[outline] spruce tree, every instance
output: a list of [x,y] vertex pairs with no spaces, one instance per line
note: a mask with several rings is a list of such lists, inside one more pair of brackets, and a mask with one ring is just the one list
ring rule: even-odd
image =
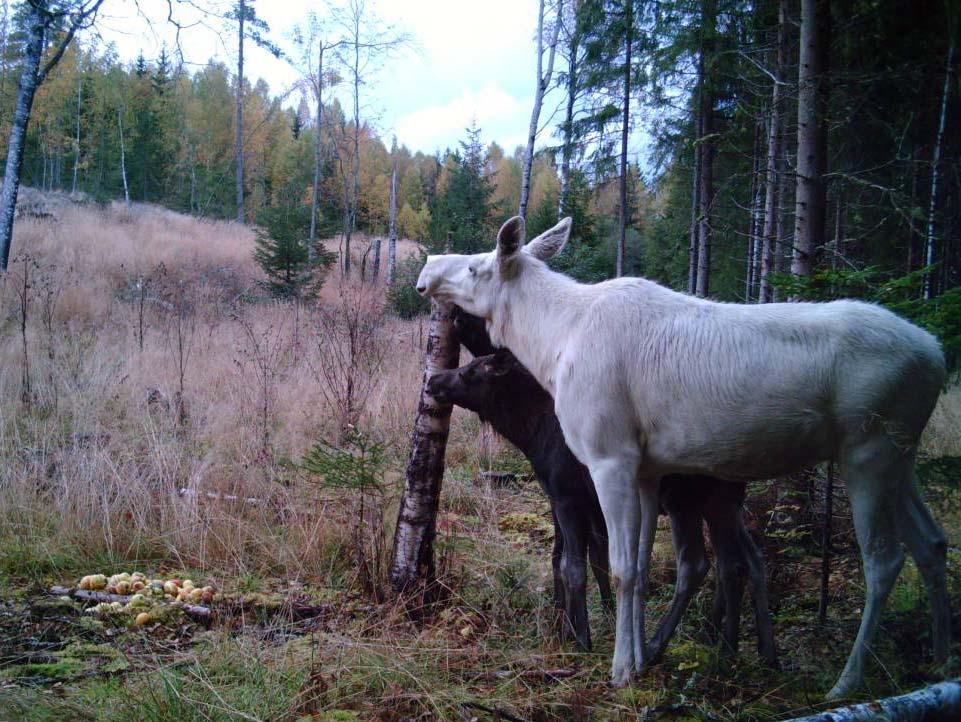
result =
[[265,208],[259,215],[254,257],[268,278],[263,284],[275,296],[293,299],[313,295],[322,286],[324,271],[335,261],[335,256],[319,244],[311,255],[308,240],[309,218],[309,207],[300,205]]

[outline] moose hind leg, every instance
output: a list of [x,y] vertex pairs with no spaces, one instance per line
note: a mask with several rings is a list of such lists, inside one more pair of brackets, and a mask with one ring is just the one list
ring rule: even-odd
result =
[[828,695],[829,700],[848,696],[862,685],[866,660],[887,599],[903,564],[904,553],[896,532],[894,506],[908,500],[892,498],[895,491],[903,488],[904,463],[902,453],[886,439],[875,439],[847,451],[842,461],[842,475],[847,483],[856,534],[862,557],[866,588],[866,597],[859,631],[843,671]]
[[766,584],[766,571],[762,554],[754,542],[749,532],[742,524],[740,531],[740,544],[743,556],[747,565],[750,590],[755,616],[758,654],[769,667],[778,668],[777,652]]
[[933,657],[938,664],[947,661],[951,638],[951,620],[949,600],[946,583],[947,539],[920,496],[916,475],[912,469],[906,485],[909,496],[907,503],[896,505],[899,534],[914,558],[928,593],[932,614]]

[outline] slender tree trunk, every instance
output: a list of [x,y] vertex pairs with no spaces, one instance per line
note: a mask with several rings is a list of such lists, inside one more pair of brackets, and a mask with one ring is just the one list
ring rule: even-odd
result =
[[699,96],[700,106],[699,110],[701,134],[699,144],[700,159],[699,168],[700,181],[698,195],[699,202],[697,243],[698,247],[698,261],[696,279],[696,294],[701,297],[709,295],[710,275],[712,223],[712,209],[714,197],[713,180],[713,165],[715,152],[714,129],[714,94],[712,74],[709,70],[708,61],[713,62],[714,39],[717,9],[716,0],[702,0],[701,50],[699,60],[699,73],[701,84]]
[[776,61],[774,67],[774,81],[772,87],[770,122],[768,130],[766,176],[760,279],[758,301],[763,304],[773,300],[772,288],[770,284],[770,275],[775,271],[776,233],[779,200],[778,191],[780,184],[779,170],[782,156],[784,111],[783,91],[785,68],[787,61],[787,0],[778,0],[778,15]]
[[753,163],[751,181],[751,201],[749,223],[747,251],[747,266],[745,278],[745,301],[750,302],[754,297],[759,268],[758,261],[760,241],[759,236],[763,213],[761,198],[763,194],[763,180],[761,176],[761,140],[764,128],[764,122],[763,117],[759,115],[755,122],[755,134],[753,146]]
[[397,215],[396,181],[397,171],[397,151],[396,136],[393,140],[391,152],[392,158],[392,165],[389,204],[389,218],[387,270],[387,282],[392,285],[395,281],[396,275]]
[[826,168],[827,138],[826,114],[828,91],[828,69],[830,34],[830,0],[801,0],[801,30],[799,68],[797,178],[794,249],[791,271],[795,276],[809,276],[813,270],[817,249],[824,244],[826,213],[826,187],[824,177]]
[[[578,74],[578,53],[580,42],[580,38],[575,15],[568,45],[569,56],[567,77],[565,117],[562,129],[563,138],[561,171],[560,176],[560,189],[558,207],[558,220],[563,217],[568,208],[568,198],[570,191],[570,171],[573,152],[573,128],[574,110],[577,92]],[[558,15],[558,22],[562,18]]]
[[421,587],[429,593],[435,574],[433,543],[436,533],[436,520],[452,406],[440,404],[427,393],[427,383],[436,373],[458,367],[460,348],[451,331],[456,308],[433,300],[422,389],[413,431],[411,451],[406,472],[404,493],[400,506],[394,539],[393,558],[390,575],[392,586],[397,593],[409,592]]
[[[702,132],[701,115],[698,109],[695,115],[695,144],[693,149],[692,168],[691,215],[689,237],[688,293],[695,294],[697,289],[697,279],[699,262],[698,253],[698,235],[700,203],[699,197],[701,180],[701,165],[700,140]],[[699,63],[699,69],[696,106],[700,107],[701,82],[702,67]]]
[[543,49],[544,0],[540,0],[539,5],[537,36],[537,50],[536,85],[534,103],[531,117],[522,173],[522,182],[518,215],[525,218],[530,193],[531,177],[535,141],[544,94],[550,82],[553,70],[554,61],[561,23],[562,0],[558,0],[557,13],[550,46],[546,73],[542,73]]
[[826,623],[829,598],[829,589],[833,511],[834,479],[834,462],[828,462],[825,492],[824,513],[822,536],[822,552],[818,617],[818,623],[821,627]]
[[[125,204],[130,205],[130,196],[127,175],[125,157],[125,146],[123,130],[122,110],[118,106],[118,122],[120,153],[120,166],[124,192]],[[191,186],[191,205],[192,201],[193,186]],[[192,177],[193,179],[193,170]]]
[[245,0],[238,0],[238,49],[236,109],[235,161],[236,167],[236,200],[237,208],[236,219],[238,223],[245,223],[244,192],[243,104],[244,100],[244,48],[246,4]]
[[39,69],[47,28],[47,22],[38,9],[28,2],[27,35],[22,62],[22,69],[14,114],[12,120],[2,190],[0,194],[0,271],[5,271],[8,265],[24,149],[24,143],[34,96],[39,83]]
[[[787,242],[786,224],[786,211],[789,206],[789,189],[786,152],[782,147],[777,166],[777,191],[776,198],[774,242],[774,273],[779,274],[786,273],[789,267],[788,259],[792,249],[792,244]],[[779,302],[781,294],[777,287],[772,287],[770,293],[772,302]]]
[[379,276],[379,271],[381,256],[382,239],[380,236],[376,236],[371,242],[372,257],[371,280],[372,284],[376,284]]
[[619,277],[623,275],[625,262],[626,248],[626,235],[628,223],[627,184],[627,158],[630,112],[633,30],[634,21],[633,6],[633,0],[628,0],[625,21],[625,57],[623,102],[621,135],[620,176],[619,184],[620,196],[619,238],[617,248],[615,276]]
[[312,190],[311,213],[308,251],[310,260],[313,261],[316,255],[315,247],[320,189],[322,170],[322,125],[323,103],[323,74],[325,45],[323,39],[319,43],[317,77],[315,91],[316,101],[315,126],[314,168]]
[[75,154],[72,177],[71,193],[77,193],[78,174],[80,155],[81,125],[82,95],[82,76],[80,64],[80,57],[78,52],[77,65],[77,108],[76,121],[75,144]]
[[931,178],[931,187],[929,203],[925,249],[925,263],[929,270],[925,274],[923,286],[923,294],[925,299],[930,299],[934,294],[931,267],[935,262],[936,254],[936,231],[937,207],[943,139],[946,123],[955,53],[955,41],[952,33],[948,52],[944,83],[942,93],[938,125],[933,152]]
[[351,266],[350,247],[352,234],[356,223],[357,207],[359,196],[359,166],[360,162],[359,151],[359,99],[360,71],[359,67],[360,45],[360,17],[359,10],[355,8],[353,20],[353,78],[353,153],[351,161],[351,189],[348,195],[348,199],[344,239],[344,261],[343,272],[345,277],[349,277]]

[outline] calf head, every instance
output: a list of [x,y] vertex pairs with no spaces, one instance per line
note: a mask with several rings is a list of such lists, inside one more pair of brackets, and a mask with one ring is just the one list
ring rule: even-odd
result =
[[497,353],[477,358],[460,368],[435,374],[428,381],[427,392],[439,402],[453,404],[484,415],[490,406],[498,403],[497,399],[501,394],[506,376],[524,370],[509,352],[502,351]]
[[505,284],[522,282],[525,267],[544,262],[560,252],[569,237],[572,219],[566,218],[525,245],[525,226],[523,218],[516,216],[504,223],[498,234],[496,248],[492,252],[469,255],[446,254],[429,256],[416,284],[418,293],[458,305],[467,312],[490,321],[496,301]]
[[486,327],[485,321],[462,310],[458,310],[454,319],[453,326],[455,339],[467,348],[475,358],[496,353],[497,349],[492,343]]

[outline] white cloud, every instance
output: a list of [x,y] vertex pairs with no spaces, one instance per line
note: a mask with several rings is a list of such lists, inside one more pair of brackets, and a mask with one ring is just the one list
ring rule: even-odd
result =
[[495,140],[509,150],[522,141],[524,136],[523,125],[514,128],[518,120],[530,113],[530,102],[511,96],[495,82],[488,82],[479,89],[463,89],[459,95],[444,103],[424,107],[403,116],[397,120],[397,134],[409,147],[425,151],[455,146],[458,140],[465,138],[465,128],[475,121],[482,130],[483,141]]

